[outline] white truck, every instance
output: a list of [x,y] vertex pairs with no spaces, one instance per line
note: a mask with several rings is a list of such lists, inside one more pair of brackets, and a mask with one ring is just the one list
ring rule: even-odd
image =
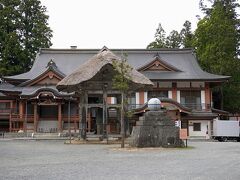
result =
[[235,120],[214,120],[213,123],[213,138],[217,140],[223,142],[221,141],[233,140],[237,140],[239,143],[240,139],[240,122]]

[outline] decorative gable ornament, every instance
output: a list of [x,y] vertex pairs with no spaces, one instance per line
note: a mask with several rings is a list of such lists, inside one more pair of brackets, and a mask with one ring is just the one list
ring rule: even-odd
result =
[[47,66],[49,68],[57,68],[57,66],[55,62],[54,62],[52,58],[48,63]]
[[160,71],[175,72],[179,72],[180,70],[166,62],[161,59],[158,53],[153,57],[155,57],[154,60],[147,64],[139,68],[138,71]]

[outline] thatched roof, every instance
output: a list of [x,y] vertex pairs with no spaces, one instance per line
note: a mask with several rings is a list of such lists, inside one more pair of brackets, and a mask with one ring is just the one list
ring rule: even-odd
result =
[[[82,84],[90,80],[95,76],[96,78],[97,73],[101,72],[101,70],[105,67],[110,65],[112,67],[114,61],[120,60],[120,58],[118,57],[105,47],[99,52],[99,53],[95,55],[83,64],[77,69],[74,72],[67,76],[63,79],[57,84],[57,88],[59,91],[63,91],[70,92],[77,91],[77,89],[81,88]],[[132,88],[135,90],[143,88],[151,88],[154,84],[146,77],[133,68],[130,74],[131,75],[130,88]],[[98,88],[101,89],[101,87]]]

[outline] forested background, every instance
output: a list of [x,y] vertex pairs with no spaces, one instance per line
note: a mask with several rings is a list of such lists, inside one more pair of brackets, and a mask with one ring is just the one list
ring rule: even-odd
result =
[[155,40],[148,45],[147,48],[194,48],[197,58],[202,69],[210,73],[222,75],[231,76],[229,82],[223,84],[223,86],[215,87],[213,90],[213,95],[215,107],[217,108],[226,110],[232,113],[240,113],[240,50],[239,52],[240,35],[239,5],[238,0],[200,0],[199,6],[204,15],[198,22],[196,30],[193,32],[191,28],[191,22],[187,21],[183,24],[183,29],[179,32],[175,30],[171,31],[167,36],[160,22],[155,34]]
[[28,71],[32,65],[36,55],[40,48],[47,48],[51,46],[52,31],[48,25],[48,18],[49,18],[46,14],[46,7],[42,6],[40,0],[0,0],[0,77],[5,76],[19,74]]

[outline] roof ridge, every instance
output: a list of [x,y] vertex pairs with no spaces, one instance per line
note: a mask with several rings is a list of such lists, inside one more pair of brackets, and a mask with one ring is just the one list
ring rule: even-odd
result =
[[185,48],[181,49],[175,48],[162,48],[154,49],[136,48],[117,48],[110,49],[105,46],[103,48],[99,49],[92,48],[86,49],[72,49],[62,48],[41,48],[40,50],[40,54],[45,53],[51,52],[64,53],[64,52],[67,53],[85,52],[87,52],[98,53],[105,50],[109,50],[113,52],[117,52],[126,51],[130,53],[133,52],[142,52],[146,53],[147,52],[151,52],[170,53],[170,52],[173,53],[181,52],[181,53],[185,52],[192,53],[195,51],[191,48]]

